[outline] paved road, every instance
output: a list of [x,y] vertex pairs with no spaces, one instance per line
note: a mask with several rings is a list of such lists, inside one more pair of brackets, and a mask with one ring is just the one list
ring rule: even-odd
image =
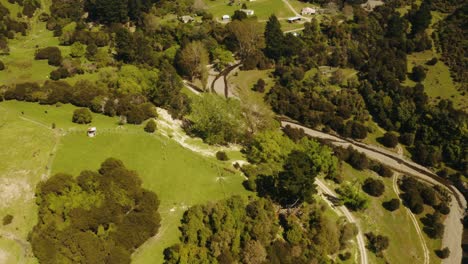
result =
[[[361,229],[355,219],[350,212],[345,206],[331,206],[335,211],[339,211],[340,212],[347,218],[348,222],[356,224],[358,228],[357,240],[358,246],[360,253],[360,263],[363,264],[368,264],[368,258],[363,236]],[[316,179],[315,183],[316,183],[321,192],[333,197],[337,197],[337,195],[326,186],[321,180],[317,179]],[[331,204],[326,197],[323,197],[327,203]]]
[[463,218],[466,206],[466,201],[463,195],[455,188],[451,185],[442,183],[436,179],[436,175],[428,169],[404,158],[395,153],[382,148],[365,144],[352,140],[342,138],[305,127],[289,121],[281,121],[282,126],[290,125],[291,127],[302,128],[306,134],[315,138],[319,138],[328,140],[334,145],[346,148],[350,146],[374,160],[376,160],[401,173],[418,178],[431,184],[443,186],[449,190],[452,195],[451,210],[444,223],[446,227],[442,243],[444,247],[446,246],[450,249],[451,253],[449,258],[443,260],[443,264],[448,264],[461,263],[462,257],[462,250],[461,246],[463,230],[463,226],[460,220]]

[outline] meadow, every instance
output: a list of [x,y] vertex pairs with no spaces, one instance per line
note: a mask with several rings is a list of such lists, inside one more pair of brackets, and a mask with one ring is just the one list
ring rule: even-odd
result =
[[[279,18],[285,18],[294,16],[294,13],[286,6],[282,0],[257,0],[252,2],[248,1],[241,1],[241,3],[245,3],[248,9],[254,10],[254,15],[261,21],[267,21],[270,15],[275,14]],[[241,5],[234,4],[232,5],[228,5],[229,1],[227,0],[205,0],[205,9],[212,13],[215,19],[221,20],[221,17],[226,14],[232,16],[236,10],[240,10]]]
[[[158,234],[143,245],[134,255],[134,263],[161,263],[163,258],[163,249],[178,241],[179,232],[178,227],[180,219],[185,209],[192,205],[225,198],[234,194],[247,195],[241,183],[244,179],[239,172],[231,172],[225,169],[233,166],[228,162],[221,162],[212,157],[201,155],[183,147],[175,141],[159,133],[149,134],[143,131],[143,125],[126,125],[119,128],[118,119],[94,114],[92,125],[98,127],[98,136],[90,139],[86,135],[86,125],[78,125],[71,122],[72,111],[76,108],[70,105],[54,106],[44,106],[36,104],[13,101],[0,102],[0,109],[3,119],[0,131],[0,142],[4,146],[12,146],[0,149],[0,158],[10,162],[0,164],[1,186],[4,190],[10,190],[10,197],[2,197],[3,204],[0,210],[0,217],[11,213],[14,217],[12,224],[6,226],[3,230],[26,242],[27,235],[36,222],[36,207],[33,196],[36,183],[58,172],[66,172],[75,176],[84,169],[96,170],[104,159],[111,157],[120,158],[127,167],[137,171],[142,179],[144,187],[157,193],[161,201],[160,211],[162,218],[162,225]],[[0,252],[10,252],[10,248],[18,247],[17,243],[12,240],[1,239],[0,244]],[[35,259],[31,257],[27,261],[35,264]],[[17,257],[23,255],[15,253],[10,255]],[[17,263],[13,258],[8,263]],[[53,130],[52,123],[57,127]]]

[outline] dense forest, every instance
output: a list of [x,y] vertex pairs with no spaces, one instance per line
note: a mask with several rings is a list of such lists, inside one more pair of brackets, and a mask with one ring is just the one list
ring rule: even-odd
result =
[[[356,227],[340,220],[336,223],[329,220],[324,214],[326,207],[318,203],[306,204],[297,208],[294,213],[283,213],[277,214],[277,208],[271,201],[263,199],[254,199],[247,202],[239,197],[235,196],[226,200],[201,206],[195,206],[191,208],[184,214],[180,228],[182,233],[181,242],[165,250],[165,263],[258,263],[309,263],[313,261],[319,263],[327,263],[330,255],[344,259],[350,256],[345,250],[349,242],[357,233]],[[346,253],[337,254],[341,251]]]
[[30,240],[34,254],[41,263],[130,263],[131,253],[149,238],[156,234],[160,225],[160,217],[158,212],[159,202],[157,194],[141,188],[141,181],[136,172],[128,170],[120,160],[110,158],[102,163],[98,172],[90,171],[83,171],[75,178],[71,175],[60,173],[41,183],[37,186],[36,199],[39,207],[38,216],[38,222],[30,234]]

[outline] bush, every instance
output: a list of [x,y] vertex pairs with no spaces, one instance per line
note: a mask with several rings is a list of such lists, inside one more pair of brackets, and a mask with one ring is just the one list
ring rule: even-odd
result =
[[386,132],[382,138],[380,138],[381,143],[382,143],[385,147],[392,148],[396,147],[398,143],[398,137],[395,133],[391,132]]
[[449,251],[448,247],[446,247],[440,250],[435,250],[436,255],[440,258],[443,259],[445,259],[449,257],[450,255],[450,249]]
[[436,64],[438,61],[439,60],[435,57],[430,60],[426,62],[426,65],[432,66]]
[[426,75],[426,71],[424,67],[419,65],[413,68],[411,75],[411,79],[416,82],[421,82],[425,79]]
[[304,130],[301,128],[294,128],[289,125],[285,125],[287,126],[283,128],[283,132],[292,140],[295,142],[297,142],[306,136]]
[[350,252],[346,252],[344,253],[340,253],[339,256],[340,260],[345,261],[349,259],[350,259],[351,255],[351,254]]
[[92,115],[89,109],[85,108],[78,108],[80,109],[76,109],[73,114],[72,122],[80,124],[87,124],[91,123],[92,119]]
[[364,183],[362,187],[363,190],[368,194],[372,196],[378,197],[382,195],[383,194],[385,190],[385,186],[382,180],[378,180],[370,178],[367,178]]
[[376,235],[372,232],[364,234],[368,240],[368,244],[367,247],[368,247],[370,251],[374,252],[375,254],[379,256],[382,251],[388,248],[389,244],[389,238],[385,236],[380,235]]
[[401,143],[407,146],[409,146],[413,145],[415,137],[416,136],[412,133],[404,133],[400,135],[399,140]]
[[144,131],[148,132],[149,133],[154,133],[156,131],[157,125],[154,119],[150,119],[146,124],[145,128],[144,126]]
[[265,82],[263,79],[259,79],[255,85],[254,84],[253,90],[258,92],[263,93],[265,90],[266,83]]
[[223,151],[219,151],[216,153],[216,157],[218,160],[225,161],[229,160],[229,158],[227,154]]
[[62,60],[61,52],[59,48],[57,47],[45,47],[47,48],[40,49],[36,51],[35,56],[35,60],[43,60],[47,59],[49,65],[58,66],[61,64]]
[[400,201],[397,199],[395,198],[388,201],[382,203],[383,207],[389,211],[394,211],[398,209],[399,209],[400,205]]
[[6,68],[5,67],[4,63],[0,60],[0,71],[2,71]]
[[382,164],[379,164],[377,169],[376,171],[380,176],[384,177],[389,178],[393,176],[393,171],[388,167]]
[[436,208],[440,213],[444,215],[448,215],[450,212],[450,207],[445,203],[440,203]]
[[3,223],[4,227],[5,225],[9,225],[12,221],[14,217],[12,215],[8,214],[4,216],[3,219]]

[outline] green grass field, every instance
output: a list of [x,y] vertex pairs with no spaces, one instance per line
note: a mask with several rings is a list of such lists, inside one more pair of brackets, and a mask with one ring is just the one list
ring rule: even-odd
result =
[[[282,0],[257,0],[253,2],[241,1],[242,3],[246,3],[248,9],[254,10],[254,15],[257,16],[260,21],[267,20],[270,15],[275,14],[279,18],[285,18],[289,17],[294,16],[294,13],[284,4]],[[241,9],[241,5],[235,4],[231,6],[228,5],[229,1],[227,0],[204,0],[205,8],[208,12],[212,13],[215,18],[220,20],[222,16],[226,14],[232,16],[235,10]]]
[[[0,103],[0,115],[3,119],[0,131],[0,142],[4,146],[15,146],[0,149],[0,158],[11,162],[0,164],[0,180],[4,183],[0,188],[9,190],[15,187],[16,192],[10,191],[13,198],[1,199],[9,204],[0,208],[0,216],[10,213],[15,217],[12,224],[7,226],[5,231],[10,232],[24,240],[36,221],[36,207],[34,203],[33,194],[35,186],[48,172],[46,168],[50,163],[51,173],[66,172],[76,176],[81,170],[88,169],[95,170],[104,159],[111,157],[122,159],[127,167],[136,170],[142,179],[144,187],[156,192],[161,200],[160,212],[162,217],[162,225],[157,236],[147,241],[134,255],[134,263],[162,263],[163,249],[178,241],[178,225],[183,212],[188,206],[209,201],[221,199],[234,194],[247,195],[242,185],[243,177],[238,173],[232,173],[224,170],[231,165],[226,162],[219,162],[215,158],[203,156],[185,148],[176,142],[158,133],[149,135],[143,131],[143,126],[127,125],[118,129],[117,118],[111,118],[101,115],[93,115],[93,126],[98,127],[98,137],[88,138],[85,132],[88,126],[73,124],[70,118],[75,107],[68,105],[58,107],[11,101]],[[17,244],[10,240],[6,241],[0,240],[0,250],[7,251]],[[56,130],[51,129],[51,123],[56,123]],[[8,179],[14,183],[5,184]],[[30,262],[35,263],[32,257]]]
[[[447,65],[443,63],[435,52],[431,50],[427,50],[423,52],[413,53],[408,55],[408,71],[409,74],[414,66],[421,65],[427,68],[426,77],[422,83],[424,85],[426,93],[430,96],[433,102],[437,102],[440,99],[449,99],[453,101],[455,106],[460,108],[464,108],[468,106],[468,99],[457,90],[457,83],[454,83],[450,75],[450,71]],[[434,66],[429,66],[424,64],[433,57],[439,58],[439,60]],[[405,84],[413,86],[416,84],[408,78],[405,83]]]
[[[382,207],[382,202],[389,200],[393,198],[397,198],[397,194],[393,191],[392,184],[392,179],[383,178],[370,171],[358,171],[347,164],[343,162],[343,174],[345,181],[356,182],[362,182],[368,177],[370,177],[383,180],[385,185],[385,192],[382,196],[377,198],[369,196],[370,203],[369,208],[361,212],[355,212],[354,215],[358,218],[364,233],[373,231],[372,232],[388,236],[390,240],[390,245],[388,249],[384,251],[384,258],[379,258],[370,252],[368,254],[370,263],[385,263],[386,260],[389,263],[423,263],[423,250],[414,226],[405,208],[402,206],[397,210],[391,213]],[[437,247],[431,247],[438,242],[426,239],[429,249],[433,251]],[[431,263],[440,263],[440,261],[432,252],[431,257]],[[404,249],[404,254],[401,250]],[[333,185],[329,182],[326,183]]]

